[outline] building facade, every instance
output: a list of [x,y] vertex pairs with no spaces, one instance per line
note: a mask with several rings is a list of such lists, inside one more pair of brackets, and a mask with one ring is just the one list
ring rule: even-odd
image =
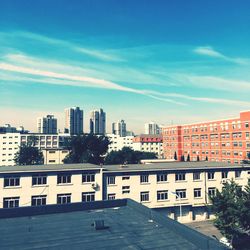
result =
[[50,149],[46,148],[48,149],[43,149],[42,151],[44,159],[44,164],[61,164],[65,163],[63,161],[65,157],[69,154],[69,150],[65,149],[58,148]]
[[155,153],[159,159],[163,157],[163,151],[162,142],[163,140],[161,135],[153,135],[143,134],[135,137],[134,136],[133,143],[133,149],[136,150],[146,152],[148,152]]
[[15,155],[19,150],[19,148],[21,144],[21,134],[19,133],[4,133],[0,134],[0,166],[6,165],[7,166],[12,166],[15,164],[14,159]]
[[122,150],[123,147],[129,147],[133,149],[133,142],[134,136],[121,136],[113,134],[107,134],[106,136],[109,138],[110,142],[109,146],[108,147],[108,152]]
[[41,117],[37,118],[37,127],[38,133],[47,134],[56,134],[57,132],[57,119],[52,115],[48,115],[45,117]]
[[106,132],[106,113],[102,110],[104,109],[99,109],[101,110],[94,110],[90,112],[90,132],[91,134],[104,135]]
[[175,163],[161,163],[142,165],[127,165],[123,166],[115,165],[107,165],[103,167],[87,164],[46,165],[34,166],[22,166],[0,167],[0,208],[6,208],[24,206],[36,206],[50,204],[60,204],[74,202],[84,202],[100,200],[109,200],[129,198],[134,200],[150,208],[154,208],[165,215],[183,222],[189,222],[214,218],[211,212],[207,207],[210,203],[209,196],[215,194],[217,188],[221,191],[224,183],[233,179],[242,189],[246,185],[250,176],[250,166],[230,165],[226,163],[193,162]]
[[244,111],[246,112],[241,112],[239,117],[231,119],[204,122],[191,124],[172,126],[165,127],[163,130],[163,145],[164,155],[166,159],[173,159],[175,154],[177,155],[177,159],[180,160],[183,155],[186,160],[189,156],[191,161],[202,160],[233,163],[237,164],[246,159],[248,154],[250,151],[250,111]]
[[83,134],[83,110],[82,110],[78,107],[71,107],[73,108],[69,108],[65,109],[65,133],[69,133],[71,135],[78,135]]
[[145,134],[152,135],[156,135],[160,134],[160,130],[159,125],[154,122],[149,122],[151,123],[146,123],[145,126]]
[[112,123],[112,134],[122,136],[120,137],[125,137],[127,134],[126,128],[126,124],[124,120],[119,121],[114,123]]

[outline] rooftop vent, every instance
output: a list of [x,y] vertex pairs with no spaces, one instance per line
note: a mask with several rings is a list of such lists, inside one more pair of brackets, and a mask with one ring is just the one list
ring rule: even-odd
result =
[[104,220],[95,220],[93,224],[92,225],[94,226],[95,230],[102,230],[107,229],[110,227],[106,226],[105,227]]

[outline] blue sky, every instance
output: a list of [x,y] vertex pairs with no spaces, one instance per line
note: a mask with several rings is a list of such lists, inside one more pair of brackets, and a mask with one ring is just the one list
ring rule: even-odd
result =
[[89,110],[101,107],[107,112],[108,124],[107,130],[110,130],[110,123],[119,119],[125,119],[128,128],[138,133],[143,131],[144,122],[155,121],[160,124],[183,123],[237,116],[240,111],[250,109],[249,93],[250,89],[250,1],[213,0],[207,1],[194,0],[156,1],[78,0],[68,1],[64,0],[21,0],[0,0],[0,124],[9,123],[16,125],[23,125],[28,129],[34,130],[36,125],[36,117],[40,115],[54,114],[58,117],[60,128],[63,128],[64,118],[63,113],[64,107],[79,106],[85,110],[85,131],[88,131]]

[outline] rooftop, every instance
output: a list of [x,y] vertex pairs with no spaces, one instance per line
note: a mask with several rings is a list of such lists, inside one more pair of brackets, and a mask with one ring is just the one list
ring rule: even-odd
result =
[[100,169],[100,167],[101,166],[92,164],[86,163],[82,163],[84,164],[62,164],[34,165],[30,165],[10,166],[0,166],[0,173],[21,172],[30,172],[30,171],[34,172],[38,172],[45,171],[50,172],[63,170],[64,171],[91,170]]
[[[161,163],[139,164],[117,165],[105,165],[101,166],[87,163],[75,164],[60,164],[38,165],[14,166],[0,166],[0,173],[11,173],[34,172],[48,172],[69,171],[95,170],[100,170],[101,168],[106,172],[118,172],[149,171],[166,170],[170,171],[181,170],[194,170],[217,169],[240,168],[244,165],[239,165],[222,162],[212,162],[200,161],[198,162],[165,162]],[[244,166],[250,168],[250,165],[246,165]]]
[[[6,209],[0,215],[0,230],[1,232],[0,245],[1,250],[14,249],[83,249],[179,249],[183,250],[188,249],[225,249],[225,247],[213,239],[204,235],[185,226],[135,202],[130,200],[118,200],[114,201],[106,201],[90,202],[89,204],[75,203],[64,205],[54,205],[37,207]],[[97,230],[93,225],[96,220],[103,220],[105,227],[101,230]],[[20,214],[26,215],[20,218]]]
[[214,169],[234,167],[235,168],[242,168],[242,166],[240,165],[231,164],[223,162],[212,162],[201,161],[197,162],[166,162],[162,163],[142,164],[130,164],[122,166],[120,165],[105,165],[104,167],[106,171],[122,171],[120,172],[127,171],[146,171],[165,170],[193,170],[197,169],[201,170],[206,169]]

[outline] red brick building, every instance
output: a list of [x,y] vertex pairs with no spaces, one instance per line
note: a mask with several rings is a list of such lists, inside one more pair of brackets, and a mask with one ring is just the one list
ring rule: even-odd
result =
[[183,155],[186,160],[189,154],[191,161],[196,161],[198,157],[200,160],[217,161],[221,161],[233,163],[240,163],[242,160],[247,158],[247,153],[250,152],[250,111],[246,111],[244,112],[240,112],[240,116],[236,118],[204,122],[182,125],[170,126],[163,128],[163,152],[166,159],[173,159],[176,152],[179,161]]

